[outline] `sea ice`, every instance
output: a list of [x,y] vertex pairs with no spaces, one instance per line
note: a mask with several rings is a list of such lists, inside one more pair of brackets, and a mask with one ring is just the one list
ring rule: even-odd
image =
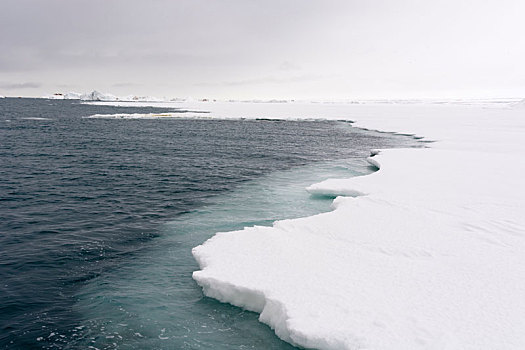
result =
[[[326,105],[325,118],[353,119],[359,127],[425,136],[427,140],[435,140],[426,149],[382,150],[372,158],[381,169],[368,176],[326,181],[309,186],[310,192],[335,196],[332,212],[299,219],[278,221],[271,227],[249,227],[240,231],[220,233],[192,251],[202,270],[194,272],[194,278],[208,296],[260,313],[260,320],[272,327],[282,340],[307,348],[334,349],[525,349],[525,216],[523,212],[525,192],[522,179],[525,168],[524,118],[520,109],[456,104],[436,105],[420,104],[406,105]],[[247,117],[263,116],[318,118],[322,108],[287,103],[274,105],[209,107],[212,116],[235,111]]]
[[[192,111],[207,111],[206,116],[212,118],[320,119],[355,121],[353,125],[362,128],[413,135],[433,142],[423,149],[376,150],[370,161],[380,169],[371,175],[346,179],[330,179],[307,187],[311,193],[336,197],[333,203],[334,211],[305,218],[275,222],[272,227],[248,227],[240,231],[219,233],[192,251],[201,268],[193,276],[207,296],[260,313],[260,321],[266,323],[285,341],[307,348],[334,349],[525,349],[525,197],[525,187],[522,179],[525,172],[525,118],[519,101],[456,101],[422,102],[383,101],[360,103],[317,103],[299,102],[277,103],[207,102],[188,101],[154,104],[158,107],[177,107]],[[148,103],[109,102],[109,104],[144,106]],[[180,113],[181,117],[191,117],[192,113]]]

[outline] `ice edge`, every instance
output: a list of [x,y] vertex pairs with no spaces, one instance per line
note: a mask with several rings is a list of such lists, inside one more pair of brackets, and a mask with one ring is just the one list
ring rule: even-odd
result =
[[[205,296],[215,299],[221,302],[230,304],[259,314],[259,321],[269,326],[280,339],[297,347],[309,349],[341,349],[360,348],[359,342],[351,336],[347,339],[327,338],[309,335],[297,329],[290,327],[290,317],[283,303],[270,297],[266,291],[233,284],[207,275],[208,268],[211,263],[203,251],[206,246],[222,236],[238,233],[239,231],[219,232],[202,244],[192,249],[192,254],[199,266],[199,270],[193,272],[192,277],[202,289]],[[376,156],[380,155],[383,150],[371,149],[370,156],[365,160],[378,169],[371,174],[341,179],[329,179],[313,184],[305,189],[313,195],[333,196],[332,211],[337,211],[344,202],[346,197],[352,197],[367,196],[367,192],[351,187],[350,182],[354,179],[364,178],[380,172],[381,165]],[[284,222],[291,222],[316,216],[317,214],[309,217],[285,220],[277,220],[273,223],[273,227],[282,230],[286,230],[286,226],[279,223]],[[243,229],[258,229],[256,226]]]

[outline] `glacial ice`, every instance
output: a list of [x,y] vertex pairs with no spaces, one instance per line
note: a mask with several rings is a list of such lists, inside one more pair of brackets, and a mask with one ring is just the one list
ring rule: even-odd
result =
[[117,100],[116,96],[109,94],[105,94],[95,90],[91,92],[83,94],[80,96],[80,100],[87,101],[115,101]]
[[150,96],[140,96],[134,95],[122,96],[122,97],[113,95],[108,93],[102,93],[96,90],[90,92],[81,94],[76,92],[58,93],[49,95],[45,95],[40,98],[47,99],[60,99],[89,101],[102,102],[113,102],[117,101],[130,102],[165,102],[165,99],[158,98]]
[[80,99],[82,95],[81,93],[73,92],[69,92],[65,94],[64,95],[64,99]]

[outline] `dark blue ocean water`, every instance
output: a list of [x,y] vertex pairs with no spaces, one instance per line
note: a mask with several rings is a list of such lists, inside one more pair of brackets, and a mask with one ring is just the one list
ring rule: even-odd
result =
[[276,219],[308,215],[329,209],[329,199],[309,198],[302,190],[303,186],[330,176],[352,176],[372,171],[364,161],[370,149],[414,145],[411,138],[358,130],[343,122],[160,119],[150,120],[88,119],[83,117],[97,114],[162,112],[166,109],[94,106],[72,101],[0,98],[0,347],[14,349],[43,348],[86,348],[159,349],[235,348],[284,349],[291,347],[277,338],[269,328],[257,322],[257,315],[204,297],[190,276],[197,267],[191,256],[191,247],[198,245],[218,231],[235,229],[254,224],[267,224]]

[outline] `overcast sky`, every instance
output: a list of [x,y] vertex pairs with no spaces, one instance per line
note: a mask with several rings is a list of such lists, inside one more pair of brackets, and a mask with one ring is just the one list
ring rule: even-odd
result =
[[2,0],[0,8],[0,95],[36,96],[56,92],[100,90],[118,95],[134,94],[171,97],[224,98],[315,98],[330,99],[351,98],[456,97],[525,97],[525,0],[428,0],[322,0],[317,1],[301,0],[143,0]]

